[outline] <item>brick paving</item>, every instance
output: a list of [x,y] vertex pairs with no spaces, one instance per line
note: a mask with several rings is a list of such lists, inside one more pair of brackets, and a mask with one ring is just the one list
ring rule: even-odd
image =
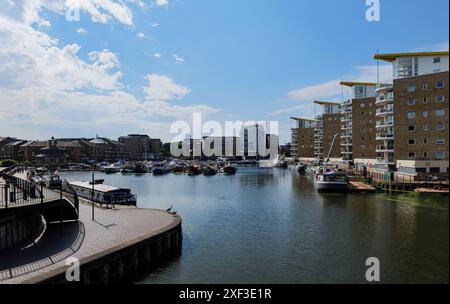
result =
[[65,266],[65,259],[71,256],[82,259],[101,253],[117,246],[129,244],[140,238],[154,235],[170,229],[180,222],[180,218],[160,210],[140,209],[133,207],[121,207],[115,210],[95,208],[95,222],[91,218],[92,205],[85,202],[80,202],[80,222],[67,223],[63,224],[61,237],[61,224],[50,224],[40,239],[36,243],[23,248],[0,253],[0,283],[20,283]]

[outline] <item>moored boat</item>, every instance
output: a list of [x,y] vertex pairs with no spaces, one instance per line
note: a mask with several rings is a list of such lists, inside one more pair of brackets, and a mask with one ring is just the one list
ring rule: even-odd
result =
[[223,173],[227,175],[232,175],[236,174],[237,170],[237,167],[233,165],[229,164],[228,164],[222,168],[221,171]]
[[164,175],[170,173],[171,169],[165,164],[161,163],[162,164],[158,164],[153,167],[152,172],[153,175]]
[[203,174],[206,176],[211,176],[216,175],[218,171],[214,166],[210,165],[208,165],[204,170]]
[[132,194],[130,189],[125,188],[121,188],[105,185],[102,183],[96,183],[92,184],[92,182],[80,181],[82,182],[71,182],[70,185],[76,192],[79,197],[101,204],[114,205],[136,205],[136,196]]
[[187,170],[188,175],[193,176],[200,175],[202,172],[201,168],[198,166],[196,165],[192,165],[188,167]]
[[314,180],[316,187],[319,192],[345,192],[349,190],[348,186],[349,182],[349,178],[345,172],[330,170],[324,169],[326,170],[321,170],[315,173]]

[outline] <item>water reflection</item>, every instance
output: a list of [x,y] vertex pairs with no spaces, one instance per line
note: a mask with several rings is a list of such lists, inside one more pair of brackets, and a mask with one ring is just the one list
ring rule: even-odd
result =
[[[102,175],[106,183],[130,188],[137,194],[139,207],[164,209],[173,204],[183,219],[183,232],[184,236],[183,253],[180,258],[150,274],[143,282],[151,283],[365,283],[365,260],[372,256],[378,257],[382,264],[382,282],[389,283],[431,282],[448,282],[448,198],[437,198],[425,200],[412,196],[389,196],[382,194],[318,194],[311,179],[288,170],[262,170],[254,168],[240,168],[236,176],[217,175],[212,177],[176,175],[168,175],[160,177],[145,176]],[[70,180],[89,179],[89,173],[74,173],[67,176]],[[423,207],[428,201],[433,208]]]

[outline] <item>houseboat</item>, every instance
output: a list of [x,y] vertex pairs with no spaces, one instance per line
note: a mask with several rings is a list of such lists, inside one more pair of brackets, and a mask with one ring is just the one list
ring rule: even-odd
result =
[[346,173],[340,171],[330,170],[321,170],[316,172],[314,176],[314,180],[316,187],[319,192],[344,192],[348,191],[349,178]]
[[[94,184],[91,182],[82,181],[80,182],[70,182],[71,187],[75,190],[78,196],[85,199],[90,200],[102,205],[104,204],[111,205],[129,205],[136,206],[136,195],[132,194],[130,189],[124,188],[120,188],[111,186],[96,182]],[[92,191],[94,191],[93,196]]]

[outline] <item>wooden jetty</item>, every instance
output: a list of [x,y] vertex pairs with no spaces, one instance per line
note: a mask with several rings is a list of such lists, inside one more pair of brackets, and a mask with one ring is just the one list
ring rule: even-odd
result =
[[375,188],[360,181],[350,181],[348,187],[351,192],[364,193],[372,193],[376,192],[376,190]]
[[415,192],[419,194],[436,194],[445,195],[449,195],[449,189],[441,189],[423,188],[419,188],[415,189]]

